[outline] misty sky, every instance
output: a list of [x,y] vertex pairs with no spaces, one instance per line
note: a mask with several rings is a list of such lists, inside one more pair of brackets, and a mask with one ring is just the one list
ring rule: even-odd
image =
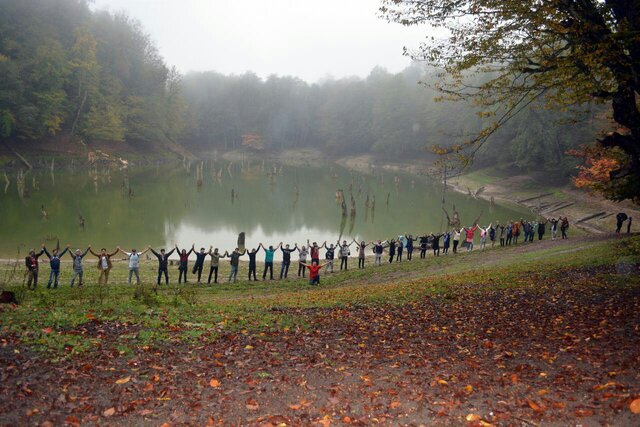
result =
[[152,37],[169,66],[175,65],[181,72],[215,70],[226,74],[253,71],[264,78],[270,74],[293,75],[312,82],[330,75],[336,78],[355,75],[366,76],[374,66],[380,65],[392,72],[400,71],[409,64],[409,59],[402,56],[402,46],[415,47],[426,37],[426,28],[406,27],[389,23],[378,17],[378,0],[183,0],[94,0],[93,9],[107,9],[114,12],[123,10],[141,22],[146,32]]

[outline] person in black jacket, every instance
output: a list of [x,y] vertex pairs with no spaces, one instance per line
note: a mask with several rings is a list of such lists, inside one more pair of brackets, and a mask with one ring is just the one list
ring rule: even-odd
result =
[[[34,249],[31,249],[28,254],[25,258],[25,265],[27,269],[26,273],[27,277],[27,285],[28,289],[33,290],[37,287],[38,273],[39,266],[38,265],[38,259],[44,252],[44,248],[37,254]],[[42,246],[44,247],[44,243]]]
[[419,238],[420,246],[420,258],[423,259],[426,257],[426,252],[428,244],[428,235],[424,235]]
[[256,256],[259,251],[260,251],[261,247],[261,245],[259,245],[257,249],[252,249],[252,251],[248,252],[249,260],[249,265],[248,280],[251,281],[251,277],[253,274],[254,280],[255,281],[257,281],[256,272]]
[[282,252],[283,259],[282,261],[280,275],[280,279],[287,278],[288,272],[290,266],[291,258],[291,253],[297,250],[297,242],[292,250],[289,244],[286,244],[284,248],[281,246],[280,248]]
[[439,234],[437,235],[433,233],[431,234],[432,242],[432,247],[434,255],[435,256],[439,256],[440,252],[440,239],[443,235],[444,234]]
[[622,227],[624,222],[627,220],[627,214],[623,212],[619,212],[616,216],[616,233],[620,233]]
[[413,236],[411,234],[407,235],[405,233],[406,242],[407,256],[407,260],[410,261],[412,260],[412,255],[414,248],[413,244],[414,240]]
[[192,274],[196,274],[197,272],[197,282],[200,283],[201,281],[201,277],[204,265],[204,263],[206,256],[210,254],[211,250],[208,251],[210,252],[205,252],[205,248],[201,248],[200,251],[195,253],[196,255],[196,260],[193,267]]
[[168,259],[176,249],[175,247],[169,252],[165,254],[165,249],[161,249],[160,253],[156,252],[153,248],[150,248],[151,252],[157,257],[159,264],[158,269],[157,284],[160,285],[162,273],[165,277],[165,282],[168,286],[169,282],[168,273]]
[[389,263],[392,263],[394,259],[396,251],[396,243],[395,239],[391,239],[389,243]]

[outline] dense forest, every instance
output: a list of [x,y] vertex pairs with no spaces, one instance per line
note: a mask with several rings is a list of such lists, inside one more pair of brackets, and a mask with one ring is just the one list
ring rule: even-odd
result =
[[[314,147],[334,156],[365,153],[407,158],[426,152],[431,145],[450,145],[480,130],[491,118],[481,118],[475,107],[461,103],[436,102],[437,94],[430,86],[437,78],[435,70],[425,70],[418,62],[396,75],[377,67],[365,78],[327,79],[312,85],[294,77],[270,76],[264,80],[252,73],[226,76],[212,71],[181,75],[167,65],[138,22],[124,15],[92,10],[84,0],[0,0],[0,138],[48,142],[52,136],[63,135],[79,138],[88,143],[95,140],[158,144],[168,141],[183,143],[194,152],[237,149],[248,145],[255,149],[273,150]],[[477,164],[507,166],[529,171],[552,168],[565,173],[571,172],[574,162],[564,153],[569,149],[594,141],[596,130],[602,128],[602,114],[587,114],[581,123],[567,123],[571,115],[547,111],[539,106],[532,106],[510,121],[483,146],[477,157]]]

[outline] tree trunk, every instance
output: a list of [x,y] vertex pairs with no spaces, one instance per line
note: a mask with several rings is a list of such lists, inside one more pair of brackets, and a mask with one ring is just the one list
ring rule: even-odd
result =
[[82,99],[72,126],[70,133],[71,136],[73,136],[75,132],[81,113],[88,96],[88,91],[85,90],[84,95]]

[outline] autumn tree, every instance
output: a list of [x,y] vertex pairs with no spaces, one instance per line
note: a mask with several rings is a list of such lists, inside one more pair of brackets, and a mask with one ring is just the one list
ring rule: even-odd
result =
[[[564,111],[593,102],[611,104],[615,122],[624,130],[609,133],[598,141],[602,147],[622,149],[626,157],[609,175],[617,190],[606,195],[616,200],[630,198],[640,193],[640,114],[636,101],[640,80],[640,4],[635,0],[382,0],[381,11],[388,20],[407,25],[429,24],[434,30],[434,36],[407,54],[443,69],[442,79],[437,87],[446,97],[456,100],[471,100],[483,109],[480,113],[494,120],[474,137],[441,149],[444,154],[458,154],[467,158],[507,121],[530,104],[542,100],[549,107]],[[478,73],[484,77],[478,84],[469,84],[469,79],[477,79]]]

